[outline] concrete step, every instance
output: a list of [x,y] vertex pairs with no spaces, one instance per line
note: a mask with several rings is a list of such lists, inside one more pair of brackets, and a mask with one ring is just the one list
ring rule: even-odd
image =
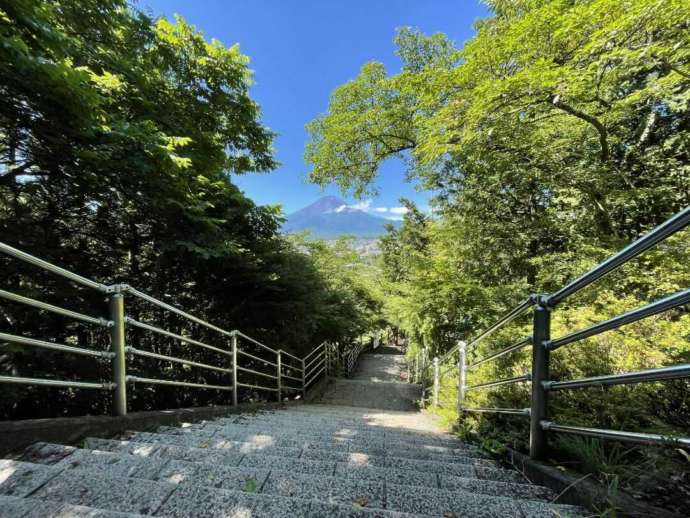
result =
[[126,437],[129,441],[147,444],[159,444],[206,449],[218,449],[241,453],[262,454],[292,458],[336,462],[411,470],[429,473],[443,473],[463,477],[472,477],[510,482],[524,482],[520,474],[514,471],[500,468],[494,461],[467,457],[467,462],[447,462],[432,460],[419,460],[394,456],[384,450],[376,449],[376,453],[362,452],[362,447],[350,451],[348,443],[343,444],[303,443],[298,447],[289,447],[281,446],[284,440],[280,437],[255,437],[256,442],[231,441],[209,437],[182,436],[144,432],[134,432]]
[[0,518],[113,518],[139,518],[144,516],[139,514],[127,513],[97,509],[92,507],[72,505],[59,502],[9,496],[0,496]]
[[399,452],[405,457],[452,462],[465,463],[487,461],[484,455],[475,450],[442,449],[434,445],[380,442],[356,439],[336,438],[325,440],[321,437],[311,438],[307,435],[294,435],[282,434],[278,431],[270,433],[242,429],[236,429],[215,433],[211,433],[203,431],[180,434],[137,432],[127,433],[125,438],[141,442],[162,441],[164,437],[167,442],[194,447],[207,447],[214,443],[220,447],[230,447],[225,443],[242,443],[247,445],[246,449],[253,445],[256,449],[268,447],[325,449],[333,451],[363,453],[373,455],[395,455]]
[[446,434],[404,430],[388,427],[357,424],[349,421],[338,423],[327,421],[309,419],[296,415],[286,415],[264,416],[253,418],[248,418],[243,415],[231,419],[223,418],[190,426],[194,429],[209,428],[216,428],[225,426],[238,425],[260,427],[264,426],[271,427],[281,426],[292,429],[310,431],[325,434],[337,434],[344,437],[364,436],[369,437],[380,437],[402,442],[406,441],[413,442],[439,443],[451,445],[463,445],[462,441]]
[[[467,476],[457,476],[441,473],[429,477],[429,472],[354,463],[351,458],[348,462],[341,462],[295,459],[269,455],[252,455],[224,457],[221,450],[189,449],[172,446],[141,446],[136,443],[102,439],[87,439],[84,446],[89,449],[159,459],[169,459],[228,466],[287,471],[295,473],[323,475],[334,475],[338,477],[432,487],[443,489],[460,489],[485,494],[542,500],[551,500],[555,495],[548,489],[530,484],[519,476],[505,476],[512,471],[503,474],[506,481],[498,481],[485,478],[477,478],[477,470],[468,470]],[[45,444],[39,444],[33,448],[43,450],[43,454],[31,455],[35,462],[41,462],[41,456],[45,456],[47,463],[58,457],[53,450],[62,448],[66,451],[72,447]]]
[[[347,506],[357,503],[370,508],[420,514],[482,512],[489,516],[523,516],[526,510],[540,513],[551,508],[544,507],[545,503],[525,499],[545,498],[536,489],[530,493],[524,488],[520,501],[505,495],[489,496],[467,491],[458,483],[452,490],[392,483],[393,476],[377,480],[365,478],[350,470],[338,471],[335,476],[296,473],[282,470],[268,470],[228,467],[222,465],[150,458],[71,448],[70,453],[51,466],[25,463],[13,463],[28,472],[20,477],[24,484],[20,496],[41,497],[71,504],[92,506],[104,509],[145,514],[166,514],[157,508],[169,502],[175,486],[194,487],[193,493],[209,494],[209,490],[230,490],[234,495],[248,493],[311,500]],[[100,483],[108,480],[117,482],[117,488],[109,490]],[[116,497],[123,497],[126,492],[129,502],[121,502]],[[464,485],[475,491],[479,485]],[[150,492],[150,498],[144,498],[144,490]],[[25,485],[35,477],[34,485]],[[290,502],[290,509],[299,503]],[[53,451],[59,448],[50,445]]]
[[[328,495],[323,495],[320,501],[277,495],[279,494],[229,490],[192,484],[152,481],[131,477],[113,476],[89,469],[65,469],[55,466],[37,465],[14,461],[5,461],[0,469],[21,473],[24,489],[22,496],[41,501],[45,508],[35,516],[57,516],[54,511],[67,503],[67,509],[76,509],[72,506],[84,506],[95,509],[95,514],[86,516],[118,518],[124,515],[112,512],[129,513],[123,516],[150,515],[176,517],[221,517],[263,518],[339,516],[356,517],[407,518],[420,517],[425,515],[390,512],[383,509],[358,509],[350,502],[343,504],[337,499],[330,500]],[[5,495],[6,482],[0,482],[0,495]],[[21,505],[12,500],[15,508]],[[63,513],[60,517],[73,516]],[[34,490],[28,491],[29,485]]]
[[398,382],[378,382],[374,383],[364,380],[349,380],[337,379],[329,385],[323,395],[319,398],[319,402],[331,405],[338,405],[359,407],[363,406],[388,410],[409,411],[417,409],[417,403],[421,396],[421,392],[417,386]]
[[171,435],[222,436],[228,437],[237,433],[250,433],[258,435],[282,435],[286,436],[294,435],[300,438],[307,438],[317,441],[325,441],[334,439],[346,441],[379,443],[380,444],[398,444],[401,448],[416,447],[432,447],[445,448],[451,450],[478,451],[476,447],[451,438],[410,435],[401,435],[384,431],[354,430],[350,428],[335,428],[299,425],[288,422],[272,421],[261,423],[206,422],[201,424],[178,429],[174,429],[170,427],[160,427],[157,432]]
[[312,435],[307,432],[299,433],[289,429],[258,427],[240,427],[233,425],[214,430],[208,427],[203,429],[193,430],[183,434],[173,433],[167,430],[157,431],[163,435],[181,436],[199,441],[224,439],[245,442],[250,438],[255,441],[259,438],[278,438],[281,445],[288,447],[299,447],[308,444],[320,444],[324,448],[334,447],[339,450],[346,448],[350,451],[359,450],[372,453],[378,450],[392,452],[400,452],[398,456],[441,461],[466,463],[472,458],[478,459],[487,458],[476,448],[452,448],[425,443],[388,441],[377,438],[368,438],[363,436],[351,437],[332,436],[316,433]]

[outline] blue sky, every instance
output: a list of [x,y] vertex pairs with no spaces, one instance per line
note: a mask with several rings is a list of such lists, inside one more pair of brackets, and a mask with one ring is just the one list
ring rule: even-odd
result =
[[[228,46],[239,42],[242,52],[250,57],[255,76],[252,97],[261,105],[263,123],[278,134],[275,144],[276,157],[282,166],[270,173],[246,175],[232,179],[257,204],[281,204],[288,214],[327,194],[339,195],[351,203],[362,203],[341,194],[335,186],[323,191],[305,180],[310,167],[302,161],[306,138],[305,124],[327,109],[330,92],[337,86],[355,77],[362,64],[373,60],[383,62],[389,72],[396,72],[400,67],[392,40],[397,27],[415,26],[427,33],[444,32],[459,45],[473,35],[473,20],[487,15],[486,8],[476,0],[139,0],[138,7],[155,16],[180,14],[209,38],[216,38]],[[377,183],[380,194],[375,200],[365,200],[362,206],[379,215],[400,217],[393,212],[384,212],[380,209],[397,207],[400,196],[409,198],[425,208],[430,193],[418,192],[404,180],[405,166],[397,161],[390,161],[384,165]]]

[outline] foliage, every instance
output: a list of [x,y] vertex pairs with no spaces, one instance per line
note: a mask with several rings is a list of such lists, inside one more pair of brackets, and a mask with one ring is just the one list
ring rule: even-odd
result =
[[[257,206],[231,182],[234,175],[272,170],[276,164],[272,155],[272,133],[261,123],[259,106],[250,98],[251,72],[239,47],[208,40],[182,18],[153,20],[121,0],[0,0],[0,230],[3,242],[106,284],[124,282],[226,329],[235,329],[300,356],[325,339],[347,342],[371,321],[368,294],[350,291],[344,276],[335,275],[326,248],[309,253],[279,234],[280,208]],[[107,412],[107,398],[93,391],[13,386],[3,386],[0,415],[17,418]],[[0,265],[7,290],[97,316],[108,316],[103,295],[84,289],[3,256]],[[108,382],[108,363],[2,343],[0,347],[0,371],[4,374]],[[3,331],[100,350],[108,348],[108,331],[3,301],[0,310]],[[132,410],[227,402],[228,393],[139,385],[130,393]],[[128,316],[219,347],[230,347],[227,338],[131,297],[125,297]],[[128,326],[127,342],[137,348],[214,365],[227,363],[227,356]],[[133,356],[128,363],[131,375],[228,385],[227,374]]]
[[[471,339],[531,293],[551,293],[690,204],[690,49],[686,43],[690,17],[690,4],[682,1],[562,0],[489,1],[493,15],[476,23],[476,35],[460,49],[441,34],[426,36],[414,29],[402,28],[396,37],[402,68],[389,74],[379,62],[366,63],[356,78],[334,90],[328,112],[310,123],[306,159],[312,163],[311,179],[321,185],[333,182],[357,195],[375,191],[379,165],[394,156],[405,160],[407,179],[436,193],[433,215],[425,215],[411,206],[400,229],[390,229],[383,239],[384,316],[407,335],[411,356],[424,346],[432,356],[445,353],[459,341]],[[690,232],[686,230],[558,306],[553,313],[552,336],[562,336],[686,288],[690,281]],[[552,378],[571,379],[685,363],[690,359],[690,314],[683,307],[557,350],[552,356]],[[564,423],[638,431],[687,433],[689,392],[687,381],[680,381],[587,389],[554,394],[549,403],[553,420]],[[527,427],[519,416],[465,415],[463,427],[470,423],[486,437],[526,449]],[[467,406],[526,408],[529,404],[529,389],[524,383],[468,393]],[[469,385],[525,374],[530,368],[529,349],[472,369]],[[486,356],[531,335],[531,321],[525,316],[470,350],[470,362]],[[458,418],[451,398],[441,412],[448,421]]]

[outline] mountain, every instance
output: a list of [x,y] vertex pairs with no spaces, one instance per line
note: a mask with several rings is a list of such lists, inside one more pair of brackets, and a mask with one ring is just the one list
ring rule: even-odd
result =
[[287,233],[295,233],[307,230],[311,231],[313,237],[326,239],[333,238],[343,235],[352,235],[362,238],[373,238],[378,237],[385,233],[384,225],[388,223],[398,226],[399,222],[371,215],[365,211],[350,207],[342,200],[334,196],[326,196],[307,206],[287,216],[286,221],[283,225],[282,230]]

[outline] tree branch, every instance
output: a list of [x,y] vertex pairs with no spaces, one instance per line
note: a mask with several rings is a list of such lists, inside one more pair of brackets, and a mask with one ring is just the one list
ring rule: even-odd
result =
[[599,134],[599,138],[601,149],[600,157],[602,162],[608,161],[610,157],[610,152],[608,142],[608,133],[604,125],[596,118],[573,107],[565,103],[561,100],[560,96],[557,95],[552,97],[551,102],[554,106],[569,114],[587,122],[596,128]]

